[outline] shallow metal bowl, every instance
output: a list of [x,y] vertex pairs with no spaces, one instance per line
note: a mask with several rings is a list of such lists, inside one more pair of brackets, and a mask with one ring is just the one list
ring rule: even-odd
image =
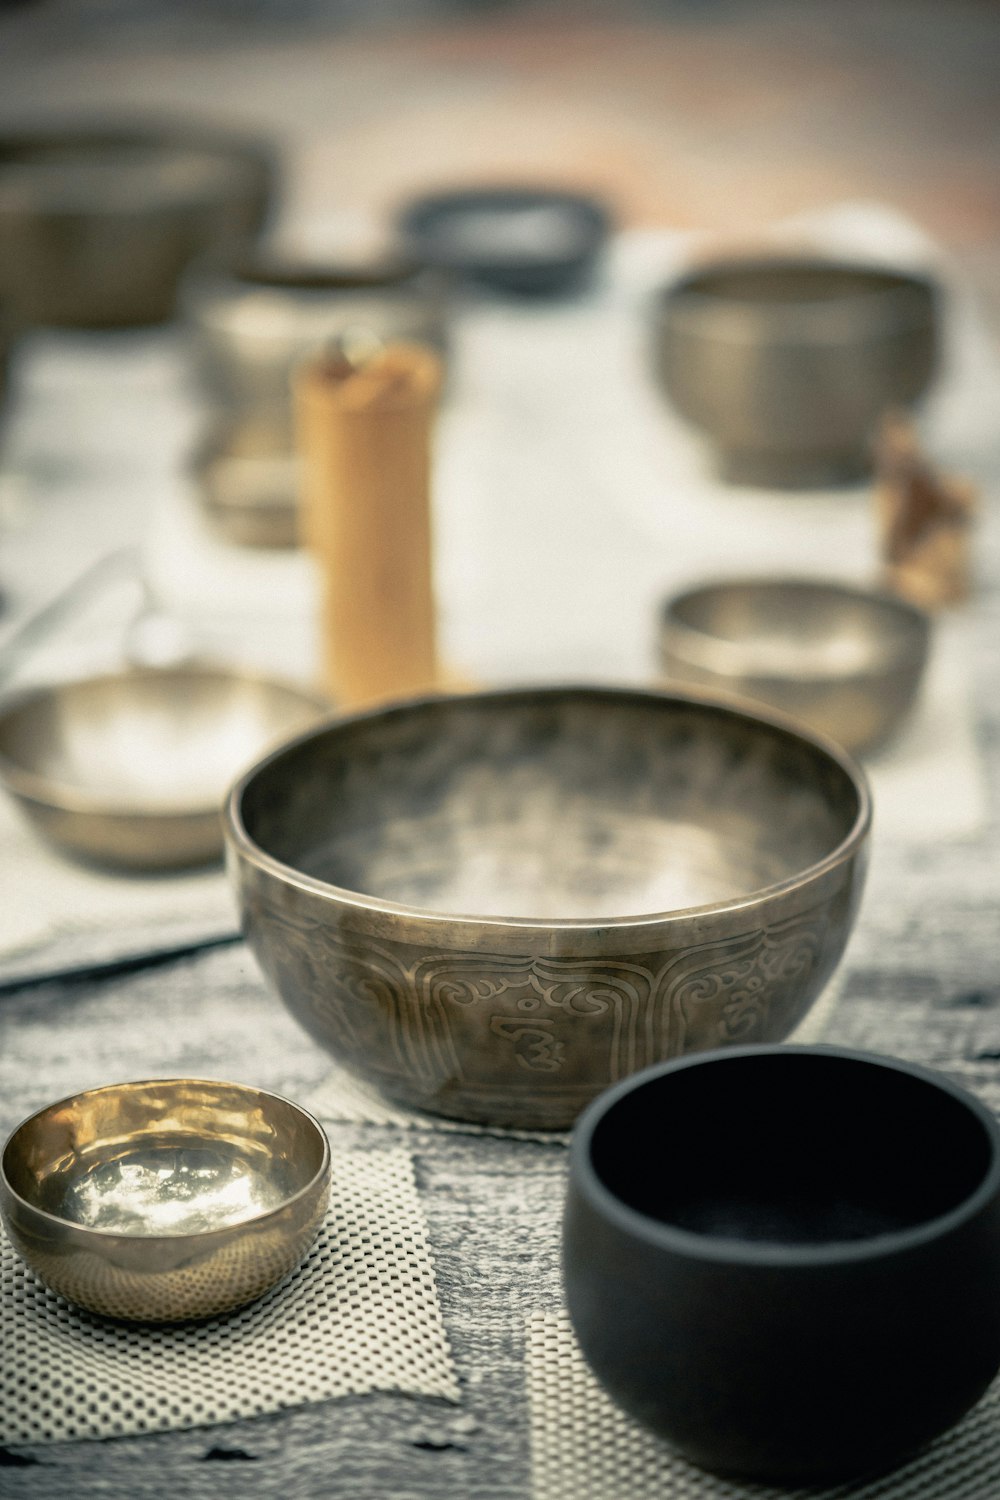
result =
[[930,618],[924,611],[890,594],[836,582],[801,578],[751,578],[711,582],[682,592],[665,603],[660,626],[660,660],[667,678],[732,693],[783,711],[818,732],[832,737],[853,753],[871,752],[885,745],[904,722],[915,701],[925,671],[931,635]]
[[9,1137],[0,1160],[0,1212],[15,1250],[49,1288],[94,1313],[128,1320],[162,1322],[215,1316],[258,1298],[299,1265],[316,1238],[330,1195],[330,1150],[323,1129],[309,1114],[287,1099],[243,1084],[172,1078],[96,1088],[50,1105],[23,1121]]
[[939,338],[936,285],[927,277],[873,265],[806,258],[724,260],[697,268],[661,291],[653,310],[653,358],[662,385],[678,411],[712,442],[723,476],[734,482],[783,486],[842,482],[870,471],[872,442],[879,419],[887,409],[913,404],[928,387],[938,362]]
[[285,435],[264,423],[249,422],[220,425],[203,443],[192,460],[192,473],[201,510],[213,531],[223,540],[241,546],[269,549],[287,549],[299,544],[299,518],[300,461],[296,452],[288,447]]
[[600,1088],[651,1061],[728,1042],[783,1039],[803,1017],[841,956],[861,891],[870,809],[864,776],[843,752],[780,721],[699,696],[609,689],[547,688],[425,699],[333,721],[290,742],[244,775],[229,795],[226,820],[229,865],[247,938],[267,976],[299,1021],[348,1068],[402,1102],[461,1119],[532,1128],[564,1128]]
[[160,322],[172,316],[179,277],[190,262],[214,247],[260,231],[276,188],[276,168],[269,150],[254,140],[170,124],[121,127],[75,126],[0,136],[0,294],[9,298],[22,324],[85,327],[131,326]]
[[65,851],[105,865],[142,870],[188,867],[218,859],[222,849],[221,806],[232,778],[263,751],[328,712],[328,703],[299,686],[219,668],[186,666],[160,669],[134,669],[34,689],[12,698],[0,711],[0,781],[44,835]]
[[221,418],[265,426],[292,452],[294,436],[290,389],[293,367],[310,352],[337,339],[350,338],[388,342],[398,340],[427,344],[443,355],[447,350],[447,315],[444,283],[437,274],[408,262],[393,261],[337,266],[295,264],[249,250],[194,267],[183,282],[180,305],[189,329],[192,347],[208,401]]

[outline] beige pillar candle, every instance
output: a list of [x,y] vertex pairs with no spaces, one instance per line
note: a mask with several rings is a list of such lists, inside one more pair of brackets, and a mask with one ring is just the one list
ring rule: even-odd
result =
[[320,564],[324,686],[340,707],[351,708],[436,687],[437,681],[431,535],[431,439],[442,379],[441,361],[430,349],[395,343],[354,362],[338,353],[315,356],[301,367],[295,383],[297,433],[302,462],[302,535]]

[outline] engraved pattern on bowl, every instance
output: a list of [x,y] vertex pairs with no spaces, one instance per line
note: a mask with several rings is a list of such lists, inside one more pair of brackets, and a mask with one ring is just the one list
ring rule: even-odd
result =
[[860,898],[870,812],[864,776],[842,752],[778,720],[695,695],[570,688],[478,694],[399,705],[336,721],[289,744],[245,775],[231,792],[226,819],[229,862],[247,937],[268,979],[303,1026],[347,1067],[400,1102],[457,1118],[527,1128],[564,1128],[599,1089],[645,1064],[693,1050],[746,1040],[781,1040],[799,1023],[839,960]]

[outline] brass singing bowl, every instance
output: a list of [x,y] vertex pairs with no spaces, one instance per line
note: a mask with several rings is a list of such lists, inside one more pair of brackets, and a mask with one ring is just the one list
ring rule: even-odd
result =
[[289,448],[285,435],[267,423],[250,421],[218,426],[206,437],[192,459],[191,472],[200,508],[211,530],[223,541],[239,546],[266,549],[290,549],[300,542],[299,514],[300,460],[294,449]]
[[182,284],[180,306],[189,330],[190,344],[206,397],[214,412],[234,423],[267,427],[290,454],[294,447],[294,434],[290,388],[294,367],[314,350],[340,339],[417,342],[443,355],[447,352],[446,289],[441,276],[408,262],[391,260],[351,265],[315,265],[278,259],[259,250],[247,249],[194,265]]
[[173,315],[179,277],[192,261],[215,247],[259,233],[265,223],[277,186],[275,161],[261,142],[169,123],[127,126],[72,125],[0,136],[0,294],[10,299],[21,324],[78,327],[117,327],[159,323]]
[[678,412],[710,441],[723,477],[735,483],[802,487],[853,480],[871,471],[877,423],[888,409],[911,406],[927,390],[938,364],[940,338],[937,289],[929,277],[867,264],[816,258],[727,259],[702,265],[663,289],[653,305],[652,360],[662,386]]
[[802,1019],[842,955],[862,889],[871,808],[864,775],[842,750],[781,719],[696,694],[566,687],[457,695],[394,705],[329,722],[271,754],[236,782],[225,810],[228,860],[247,938],[265,974],[297,1020],[348,1069],[399,1102],[463,1120],[528,1128],[563,1128],[606,1085],[653,1061],[726,1043],[782,1040]]
[[800,578],[749,578],[708,583],[687,590],[666,601],[660,623],[660,659],[667,681],[690,683],[754,700],[787,713],[817,732],[830,736],[853,753],[870,753],[885,746],[903,725],[916,700],[927,662],[931,635],[930,618],[923,610],[888,593],[829,581]]
[[280,1096],[241,1084],[172,1078],[96,1088],[50,1105],[24,1120],[9,1136],[0,1159],[0,1214],[17,1253],[47,1287],[89,1311],[114,1318],[148,1322],[178,1321],[219,1315],[257,1299],[299,1265],[315,1241],[330,1193],[330,1150],[324,1130],[305,1110]]
[[42,834],[63,851],[108,867],[152,871],[195,866],[220,859],[223,844],[221,809],[227,788],[238,771],[270,747],[329,711],[329,704],[303,687],[221,668],[188,666],[172,668],[133,669],[33,689],[11,698],[0,710],[0,782]]

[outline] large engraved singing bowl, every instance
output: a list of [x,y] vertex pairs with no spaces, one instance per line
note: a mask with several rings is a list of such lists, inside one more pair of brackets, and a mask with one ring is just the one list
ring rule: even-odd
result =
[[231,791],[226,810],[228,862],[248,940],[269,980],[302,1025],[346,1067],[396,1101],[457,1119],[524,1128],[565,1128],[600,1089],[652,1061],[727,1043],[782,1040],[803,1017],[841,957],[861,895],[870,813],[866,781],[846,753],[780,720],[700,695],[573,687],[507,691],[421,700],[335,720],[292,741],[245,774]]
[[10,1136],[0,1157],[0,1212],[15,1250],[48,1287],[91,1312],[122,1319],[163,1322],[214,1316],[248,1303],[272,1288],[301,1262],[316,1238],[330,1193],[330,1151],[322,1126],[300,1107],[277,1095],[240,1084],[184,1078],[108,1085],[51,1104],[22,1122]]

